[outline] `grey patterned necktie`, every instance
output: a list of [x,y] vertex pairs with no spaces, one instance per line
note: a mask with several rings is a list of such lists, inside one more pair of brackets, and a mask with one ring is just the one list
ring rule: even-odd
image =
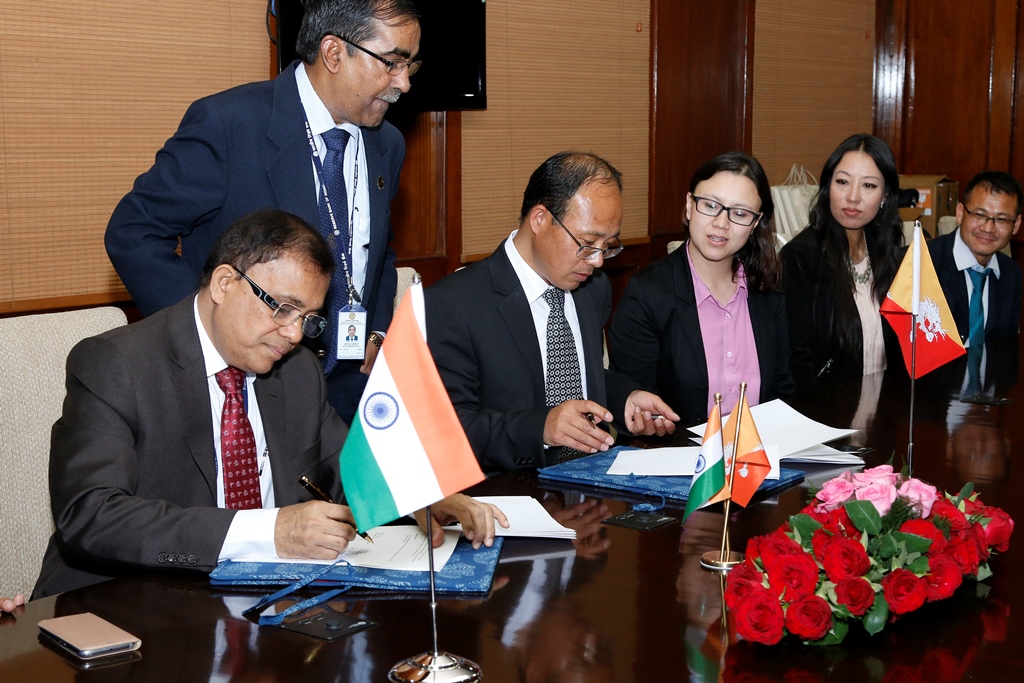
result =
[[[573,335],[565,315],[565,292],[557,288],[549,288],[541,295],[550,307],[547,321],[545,397],[547,406],[557,406],[566,400],[583,400],[580,364]],[[579,451],[565,447],[548,449],[547,462],[562,462],[586,455]]]

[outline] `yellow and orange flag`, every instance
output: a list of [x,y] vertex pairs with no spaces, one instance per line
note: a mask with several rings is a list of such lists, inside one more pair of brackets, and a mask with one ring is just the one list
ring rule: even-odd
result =
[[[939,282],[928,250],[923,244],[919,222],[915,227],[914,239],[904,258],[887,295],[880,308],[881,313],[897,335],[908,371],[916,379],[965,353],[964,346]],[[917,342],[916,365],[912,365],[912,345],[911,341],[912,313],[917,313]]]

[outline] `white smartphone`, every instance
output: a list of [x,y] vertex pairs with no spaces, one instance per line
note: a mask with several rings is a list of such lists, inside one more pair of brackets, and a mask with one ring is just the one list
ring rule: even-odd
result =
[[80,659],[89,659],[138,650],[141,646],[141,640],[128,632],[91,613],[83,613],[43,620],[38,623],[39,630],[67,651]]

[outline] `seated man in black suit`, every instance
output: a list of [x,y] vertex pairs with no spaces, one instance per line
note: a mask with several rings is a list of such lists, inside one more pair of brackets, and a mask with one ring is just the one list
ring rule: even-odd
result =
[[620,173],[606,161],[592,154],[564,151],[548,159],[532,175],[524,195],[519,227],[491,256],[447,277],[425,292],[427,340],[443,381],[483,469],[489,473],[547,465],[567,458],[608,449],[614,440],[594,423],[613,421],[613,415],[630,432],[662,435],[673,431],[678,416],[659,398],[620,376],[604,370],[602,329],[611,311],[611,285],[598,266],[622,250],[618,237],[623,214]]
[[965,346],[978,345],[1018,335],[1022,292],[1022,270],[1012,258],[1000,253],[1020,227],[1024,193],[1019,183],[1007,173],[996,171],[983,171],[970,181],[956,210],[958,230],[929,241],[928,246],[940,283]]
[[[325,380],[316,356],[300,344],[303,336],[317,336],[326,326],[320,313],[331,279],[333,257],[322,237],[301,218],[278,210],[266,210],[238,219],[217,240],[203,269],[198,293],[141,321],[82,341],[69,353],[64,411],[52,430],[49,485],[56,533],[51,537],[33,597],[42,597],[145,568],[212,570],[220,560],[252,554],[297,558],[334,559],[356,535],[349,507],[315,500],[299,481],[304,476],[329,491],[333,500],[342,500],[338,455],[348,430],[329,404]],[[479,542],[490,543],[494,529],[494,510],[459,494],[434,505],[473,525]]]

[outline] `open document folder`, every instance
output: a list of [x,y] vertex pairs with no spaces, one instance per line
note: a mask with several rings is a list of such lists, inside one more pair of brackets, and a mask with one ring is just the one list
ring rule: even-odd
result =
[[[506,516],[509,522],[509,528],[504,528],[495,522],[496,535],[506,537],[519,537],[576,539],[576,531],[560,524],[552,517],[538,500],[530,496],[478,496],[475,500],[497,506]],[[462,530],[461,524],[456,523],[447,528]]]
[[[780,457],[782,461],[862,465],[864,460],[858,456],[842,452],[822,444],[853,434],[858,430],[834,428],[815,421],[803,415],[781,400],[777,399],[750,408],[763,444],[778,444]],[[702,439],[706,427],[706,423],[688,429]],[[723,434],[727,431],[732,414],[723,417]]]

